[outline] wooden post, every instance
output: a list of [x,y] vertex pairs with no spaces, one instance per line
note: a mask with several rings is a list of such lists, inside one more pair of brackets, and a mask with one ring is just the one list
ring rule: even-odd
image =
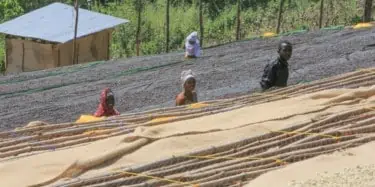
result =
[[170,52],[169,51],[169,33],[170,35],[169,31],[170,33],[169,26],[169,20],[170,22],[169,18],[170,18],[169,12],[170,4],[170,0],[166,0],[166,53]]
[[25,58],[25,50],[24,41],[22,44],[22,61],[21,68],[22,72],[24,72],[24,68]]
[[277,27],[276,32],[278,34],[280,33],[281,21],[282,19],[283,7],[285,0],[280,0],[279,12],[278,19]]
[[200,44],[203,49],[204,32],[203,17],[203,13],[202,0],[199,0],[199,12],[200,28]]
[[136,34],[136,53],[138,57],[140,54],[140,40],[141,24],[141,20],[142,4],[142,0],[137,0],[137,4],[138,18],[138,22]]
[[364,22],[370,22],[372,19],[372,8],[373,0],[365,0],[364,9],[363,23]]
[[77,53],[75,61],[76,63],[77,65],[79,61],[79,59],[78,61],[79,57],[79,46],[81,45],[77,44],[76,51],[77,51],[76,55]]
[[79,11],[78,4],[78,0],[75,0],[75,7],[74,5],[76,15],[75,20],[75,28],[74,32],[73,47],[73,64],[77,64],[78,62],[76,61],[77,57],[76,51],[77,51],[76,39],[77,37],[78,21],[78,15]]
[[241,36],[239,35],[241,34],[240,31],[241,33],[240,26],[241,22],[240,18],[241,14],[241,0],[237,0],[237,6],[238,4],[237,9],[237,21],[236,36],[236,40],[240,40]]
[[5,69],[4,74],[6,72],[8,65],[9,61],[8,56],[9,55],[7,42],[8,40],[7,41],[7,36],[6,35],[4,40],[5,40],[4,44],[5,54]]
[[323,14],[324,10],[323,12],[324,8],[324,0],[321,0],[320,11],[319,27],[321,30],[322,26],[323,18]]
[[60,48],[57,44],[57,54],[58,56],[57,67],[60,67],[61,66],[61,62],[60,57],[61,59],[60,54]]
[[111,34],[112,30],[108,30],[107,37],[107,60],[110,60],[110,48],[111,44],[110,46],[111,38]]

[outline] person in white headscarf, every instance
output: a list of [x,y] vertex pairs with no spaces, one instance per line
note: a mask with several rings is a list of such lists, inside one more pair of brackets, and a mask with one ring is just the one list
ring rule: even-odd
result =
[[192,103],[196,103],[198,102],[197,95],[196,90],[195,92],[196,81],[194,73],[193,74],[192,70],[186,70],[181,73],[181,79],[183,91],[179,94],[177,95],[176,100],[176,106],[192,104]]
[[185,58],[195,58],[200,56],[200,45],[198,37],[198,33],[197,32],[193,32],[186,38],[185,45]]

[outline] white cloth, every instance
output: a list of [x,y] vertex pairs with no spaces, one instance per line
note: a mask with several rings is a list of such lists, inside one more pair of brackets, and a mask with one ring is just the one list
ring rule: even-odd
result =
[[195,76],[191,69],[183,71],[181,73],[181,78],[182,86],[184,86],[185,82],[190,78],[194,78],[195,80]]
[[[192,56],[199,57],[200,55],[200,44],[198,38],[198,33],[194,31],[186,38],[185,47],[186,52],[188,56]],[[190,44],[189,41],[193,41],[195,42],[194,44]]]

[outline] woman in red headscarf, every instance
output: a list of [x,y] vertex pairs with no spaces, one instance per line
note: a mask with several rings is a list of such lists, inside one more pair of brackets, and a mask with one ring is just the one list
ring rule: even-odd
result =
[[103,116],[107,117],[120,114],[114,107],[115,102],[113,93],[112,92],[109,88],[107,88],[103,90],[100,97],[100,103],[94,115],[96,117],[103,117]]

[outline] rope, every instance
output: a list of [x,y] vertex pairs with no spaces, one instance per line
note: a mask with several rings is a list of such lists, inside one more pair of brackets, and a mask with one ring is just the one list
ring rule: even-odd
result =
[[198,184],[194,184],[192,183],[179,181],[171,179],[164,178],[160,177],[153,176],[140,173],[137,173],[125,171],[116,170],[113,172],[125,174],[132,175],[140,177],[145,177],[150,179],[161,180],[159,181],[164,181],[176,184],[185,185],[189,185],[195,187],[199,187],[199,185]]

